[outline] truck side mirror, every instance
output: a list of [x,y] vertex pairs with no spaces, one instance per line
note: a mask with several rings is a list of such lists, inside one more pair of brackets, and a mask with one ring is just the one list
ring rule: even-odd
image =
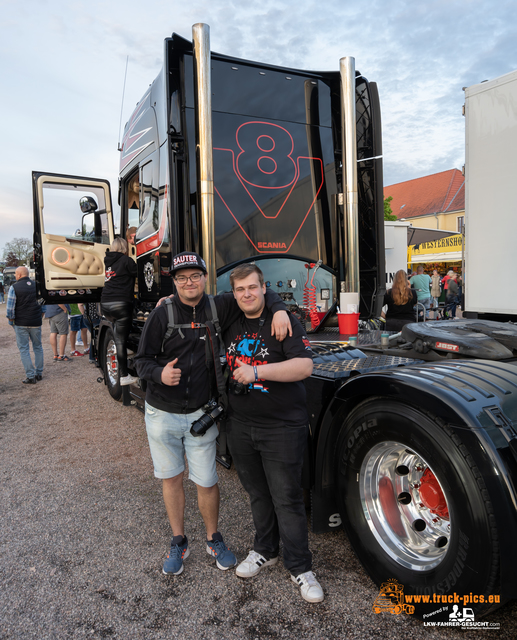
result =
[[97,203],[93,197],[89,196],[85,196],[81,198],[79,203],[82,213],[88,213],[96,211],[98,207]]

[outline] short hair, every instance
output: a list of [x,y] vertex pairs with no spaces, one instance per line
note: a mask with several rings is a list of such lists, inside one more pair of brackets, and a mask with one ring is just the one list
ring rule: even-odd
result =
[[424,272],[424,268],[423,265],[419,265],[417,268],[417,274],[420,274]]
[[128,245],[126,240],[122,238],[118,237],[117,238],[116,237],[111,245],[111,251],[116,252],[120,252],[126,254],[127,254],[128,250]]
[[257,265],[252,263],[244,263],[233,269],[230,275],[230,284],[233,291],[235,280],[241,280],[246,278],[253,273],[257,273],[261,287],[264,283],[264,278],[263,273]]

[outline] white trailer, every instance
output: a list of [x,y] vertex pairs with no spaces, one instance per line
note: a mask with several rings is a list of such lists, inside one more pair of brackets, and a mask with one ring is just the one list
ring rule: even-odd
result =
[[501,77],[466,88],[464,113],[466,120],[466,162],[465,166],[466,190],[465,233],[465,314],[467,318],[483,317],[495,320],[517,319],[517,155],[517,70]]
[[407,270],[408,229],[410,226],[410,222],[392,221],[384,221],[385,237],[385,255],[386,289],[391,289],[396,272],[401,269]]

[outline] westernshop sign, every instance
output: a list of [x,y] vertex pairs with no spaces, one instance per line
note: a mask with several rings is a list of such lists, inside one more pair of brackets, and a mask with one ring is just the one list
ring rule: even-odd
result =
[[408,263],[417,262],[452,262],[461,260],[462,244],[462,234],[457,234],[431,241],[409,246],[408,249]]

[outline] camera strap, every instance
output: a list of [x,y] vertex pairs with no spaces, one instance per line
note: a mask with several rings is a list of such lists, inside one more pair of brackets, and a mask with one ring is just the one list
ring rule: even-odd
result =
[[205,350],[206,352],[207,366],[213,367],[215,374],[216,384],[220,402],[226,410],[228,406],[225,378],[221,361],[219,357],[216,357],[216,348],[221,342],[217,335],[213,321],[208,320],[206,323],[206,343]]

